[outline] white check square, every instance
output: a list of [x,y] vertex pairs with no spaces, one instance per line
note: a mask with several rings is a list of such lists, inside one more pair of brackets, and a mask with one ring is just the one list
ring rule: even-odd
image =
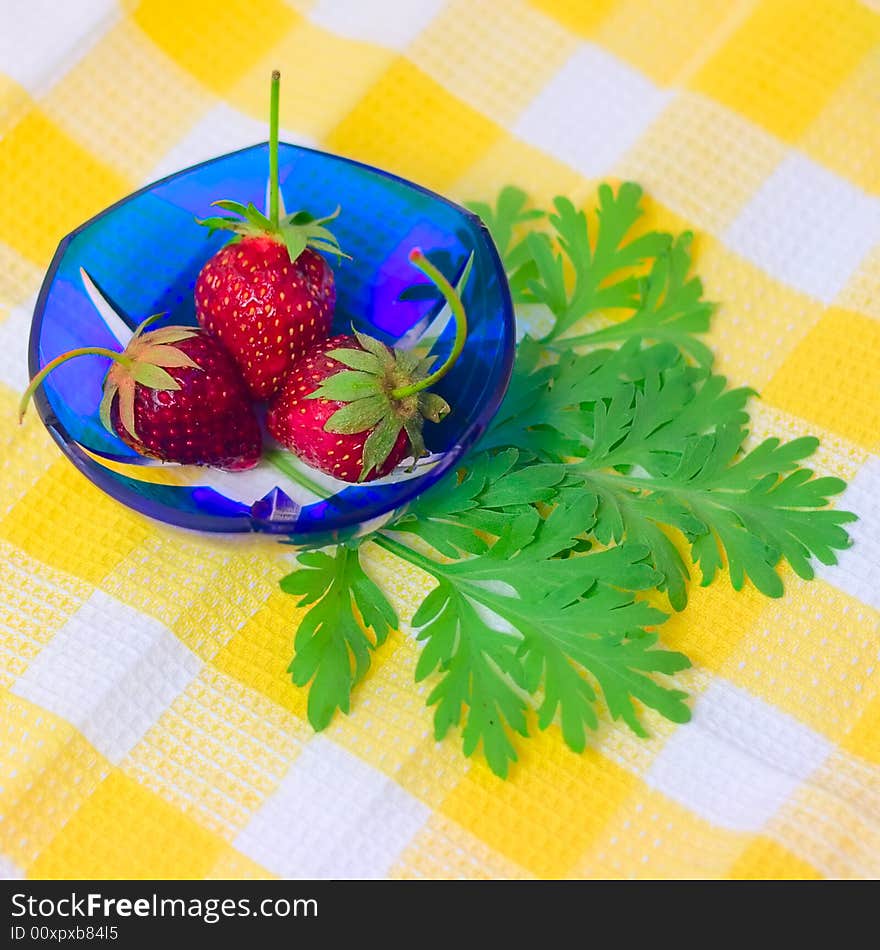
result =
[[11,688],[14,693],[64,718],[78,729],[113,764],[121,762],[165,710],[199,672],[202,662],[159,622],[127,606],[101,591],[95,591],[49,642]]
[[369,4],[361,0],[319,0],[308,14],[311,21],[340,36],[371,43],[396,50],[403,51],[417,35],[422,32],[443,6],[443,0],[408,0],[404,3],[394,0],[370,0]]
[[0,73],[7,75],[33,94],[38,94],[49,88],[57,76],[63,75],[121,14],[117,4],[112,0],[81,0],[62,2],[58,0],[2,0],[0,15]]
[[646,78],[614,57],[596,47],[585,44],[579,47],[545,88],[520,116],[513,129],[516,135],[567,163],[588,177],[597,177],[609,172],[617,161],[636,141],[672,97],[669,93],[658,89]]
[[285,878],[383,879],[399,856],[430,816],[430,809],[403,790],[394,781],[320,735],[309,742],[275,792],[267,800],[234,842],[235,847],[269,870]]
[[759,698],[717,679],[697,702],[691,724],[677,730],[665,744],[646,775],[646,781],[652,786],[690,809],[711,823],[739,831],[758,831],[791,796],[803,781],[817,769],[828,756],[832,747],[828,741],[786,714],[768,705]]
[[31,325],[36,299],[35,294],[26,301],[12,309],[6,319],[0,322],[0,382],[10,386],[14,391],[21,392],[27,387],[29,381],[28,370],[28,349]]
[[880,239],[880,201],[799,153],[792,152],[764,183],[734,221],[724,236],[727,245],[778,279],[826,303],[833,301],[866,255]]
[[[149,183],[186,168],[226,153],[267,141],[269,133],[267,122],[249,116],[225,104],[220,104],[207,112],[173,148],[169,150],[147,176],[144,183]],[[278,134],[281,141],[312,147],[315,143],[312,139],[281,129]]]
[[817,574],[832,585],[868,605],[880,611],[880,457],[870,456],[858,471],[843,493],[836,501],[835,508],[855,513],[859,520],[846,526],[854,544],[846,550],[837,553],[838,564],[834,566],[817,565]]
[[25,876],[24,871],[18,867],[9,859],[0,854],[0,880],[24,880]]

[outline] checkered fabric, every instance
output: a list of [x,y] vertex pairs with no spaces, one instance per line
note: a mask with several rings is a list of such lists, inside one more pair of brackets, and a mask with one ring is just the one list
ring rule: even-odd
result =
[[[292,0],[3,0],[0,4],[0,789],[0,874],[12,877],[880,877],[880,56],[880,6],[851,0]],[[147,521],[102,494],[62,457],[35,415],[20,429],[13,410],[26,380],[26,339],[36,291],[58,241],[70,229],[143,183],[200,160],[266,138],[267,76],[276,65],[285,72],[282,136],[387,168],[460,200],[492,198],[503,183],[518,183],[543,202],[559,192],[589,203],[601,178],[632,178],[647,189],[650,224],[696,231],[695,257],[709,297],[722,303],[710,338],[723,373],[762,392],[753,410],[755,435],[822,436],[816,469],[851,482],[840,504],[859,513],[854,547],[810,584],[787,574],[787,596],[776,602],[722,582],[691,590],[691,605],[662,628],[666,643],[695,661],[680,683],[693,694],[693,723],[679,727],[648,717],[649,741],[607,722],[584,756],[568,752],[555,728],[521,744],[521,760],[506,783],[461,756],[458,737],[434,743],[425,689],[412,683],[418,649],[404,624],[379,653],[349,715],[316,737],[305,720],[305,697],[285,675],[300,612],[276,585],[291,563],[283,548],[262,540],[202,538]],[[406,615],[428,588],[428,579],[369,548],[366,557]]]

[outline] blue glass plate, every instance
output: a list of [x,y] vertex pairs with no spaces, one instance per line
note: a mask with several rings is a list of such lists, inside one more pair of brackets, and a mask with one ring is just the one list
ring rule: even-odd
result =
[[[453,411],[439,426],[426,422],[426,442],[431,455],[411,473],[400,470],[381,480],[354,487],[300,466],[330,497],[321,499],[265,461],[251,472],[233,474],[202,467],[162,465],[137,455],[101,425],[97,412],[108,361],[100,357],[75,359],[53,372],[36,396],[41,419],[66,455],[96,485],[134,510],[177,526],[209,532],[265,532],[286,535],[297,545],[316,546],[347,540],[373,530],[402,513],[411,500],[447,473],[477,440],[497,410],[508,386],[515,350],[514,316],[504,271],[488,232],[476,216],[434,193],[377,169],[319,151],[281,144],[279,162],[281,193],[285,207],[325,214],[343,206],[333,230],[352,261],[332,262],[338,290],[333,332],[349,332],[352,325],[387,342],[435,353],[442,359],[451,346],[454,328],[444,302],[427,287],[412,289],[426,279],[407,261],[410,248],[420,246],[461,290],[471,328],[463,355],[435,390],[452,404]],[[193,220],[211,214],[210,202],[222,197],[265,205],[269,146],[263,144],[232,153],[169,176],[110,207],[61,241],[39,294],[32,326],[28,364],[31,374],[67,349],[94,345],[122,348],[136,325],[148,315],[167,311],[166,324],[195,324],[193,289],[200,268],[229,238],[220,232],[211,236]]]

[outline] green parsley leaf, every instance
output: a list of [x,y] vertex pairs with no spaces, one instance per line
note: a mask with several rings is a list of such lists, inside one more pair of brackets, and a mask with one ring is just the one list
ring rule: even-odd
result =
[[637,599],[627,589],[650,588],[657,575],[644,561],[646,548],[629,544],[608,551],[567,558],[551,556],[571,544],[571,511],[563,505],[544,522],[548,537],[536,539],[513,554],[499,543],[484,555],[441,565],[385,537],[377,542],[432,574],[439,582],[412,618],[419,640],[425,643],[416,671],[417,681],[439,673],[439,680],[427,700],[435,708],[435,735],[440,740],[452,726],[462,726],[464,755],[470,755],[481,745],[490,768],[503,778],[517,755],[510,734],[528,735],[527,711],[535,705],[532,696],[543,689],[544,699],[539,708],[539,726],[546,729],[560,712],[565,741],[575,750],[583,750],[587,729],[595,728],[599,695],[615,718],[621,718],[642,735],[636,703],[647,705],[680,722],[689,716],[683,693],[654,680],[650,673],[673,673],[689,665],[683,655],[651,649],[656,641],[643,627],[662,621],[665,615]]
[[[598,539],[636,535],[655,545],[655,565],[669,572],[672,552],[647,525],[678,528],[690,542],[695,561],[700,565],[705,587],[726,562],[734,589],[741,589],[747,576],[764,595],[781,597],[784,586],[775,568],[785,558],[800,577],[810,579],[815,575],[810,560],[813,555],[825,564],[836,564],[835,551],[849,547],[850,540],[842,525],[856,520],[852,513],[824,508],[846,485],[838,478],[815,478],[812,471],[796,464],[815,450],[818,441],[808,437],[784,444],[769,438],[748,453],[741,452],[746,431],[729,423],[708,434],[688,437],[676,466],[667,472],[625,474],[607,466],[610,460],[626,458],[628,437],[607,452],[598,440],[599,451],[570,468],[582,480],[578,489],[595,491],[599,500]],[[677,586],[676,607],[684,606],[683,590],[673,575],[665,574],[666,582]]]
[[693,236],[687,231],[655,258],[649,274],[639,285],[639,297],[633,315],[623,321],[578,337],[569,337],[564,340],[566,346],[577,346],[586,343],[596,344],[635,338],[657,341],[667,340],[678,346],[701,366],[710,367],[714,357],[710,349],[693,335],[708,332],[716,305],[702,299],[703,288],[699,278],[688,277],[691,261],[689,247]]
[[517,302],[527,302],[527,285],[537,277],[537,267],[528,250],[528,235],[522,233],[524,225],[546,218],[546,212],[540,209],[526,207],[528,198],[525,192],[513,186],[507,186],[501,190],[494,208],[484,202],[468,202],[467,207],[478,215],[489,229],[505,267],[512,297]]
[[[581,752],[603,709],[643,736],[639,710],[646,707],[679,724],[690,717],[685,695],[666,679],[689,666],[685,656],[661,649],[655,629],[666,616],[639,596],[640,591],[664,590],[674,610],[687,603],[688,547],[706,585],[726,568],[736,590],[749,579],[767,596],[782,594],[779,566],[784,560],[805,580],[813,576],[812,558],[829,565],[850,542],[845,527],[855,516],[826,506],[845,487],[841,479],[817,477],[803,462],[816,449],[816,439],[767,440],[747,451],[749,388],[732,388],[711,370],[712,354],[698,336],[708,329],[714,305],[703,300],[702,283],[691,275],[690,234],[633,233],[641,211],[639,186],[624,184],[616,191],[602,185],[595,218],[558,197],[550,214],[530,207],[524,191],[504,188],[495,205],[471,205],[492,231],[517,304],[538,306],[552,315],[553,327],[542,341],[526,336],[519,345],[513,378],[501,408],[475,451],[439,483],[415,498],[399,522],[372,536],[374,543],[432,575],[437,585],[416,610],[412,621],[422,646],[415,677],[434,683],[428,698],[438,739],[460,727],[466,756],[481,748],[491,769],[503,777],[516,757],[515,737],[557,722],[569,747]],[[361,570],[356,551],[302,556],[305,569],[285,579],[285,587],[313,605],[298,636],[293,679],[310,684],[310,719],[325,726],[337,707],[347,711],[351,687],[396,618],[388,602]],[[352,402],[333,419],[345,432],[375,417],[380,400],[363,382],[377,364],[428,373],[420,352],[397,354],[375,340],[364,338],[365,354],[350,356],[340,384]],[[383,452],[400,430],[397,422],[383,426]],[[419,403],[428,418],[443,415],[445,403]],[[584,318],[593,318],[593,328],[581,333]]]
[[485,534],[498,538],[517,523],[522,541],[533,538],[540,519],[538,513],[532,506],[540,502],[550,502],[556,498],[556,487],[565,478],[565,467],[561,465],[535,465],[517,470],[519,454],[514,448],[492,455],[483,452],[468,460],[467,471],[450,474],[444,481],[415,499],[404,519],[396,524],[394,529],[416,534],[443,555],[454,558],[467,554],[485,553],[489,547]]
[[[640,186],[626,181],[614,192],[609,185],[600,186],[595,225],[591,225],[585,212],[577,210],[568,198],[556,197],[553,211],[547,218],[551,231],[533,230],[512,250],[509,245],[514,226],[528,219],[520,209],[527,203],[523,192],[503,190],[496,211],[483,204],[470,205],[484,218],[503,256],[515,303],[544,305],[554,317],[554,325],[543,341],[559,351],[586,343],[622,342],[628,338],[671,342],[702,366],[711,366],[712,351],[693,335],[707,331],[715,305],[702,300],[702,283],[696,278],[689,278],[691,233],[685,233],[677,238],[655,230],[630,238],[633,227],[642,215]],[[629,310],[628,318],[590,332],[572,336],[569,331],[588,316],[606,317]],[[536,218],[544,216],[539,212],[525,212]]]
[[311,607],[300,623],[295,640],[295,656],[289,668],[294,683],[300,687],[309,684],[308,715],[312,727],[319,731],[328,725],[337,709],[349,713],[351,691],[369,669],[371,652],[383,644],[391,630],[397,627],[397,615],[382,592],[364,571],[360,563],[358,550],[339,545],[332,555],[322,551],[304,553],[299,556],[299,568],[280,581],[281,590],[299,597],[297,605]]

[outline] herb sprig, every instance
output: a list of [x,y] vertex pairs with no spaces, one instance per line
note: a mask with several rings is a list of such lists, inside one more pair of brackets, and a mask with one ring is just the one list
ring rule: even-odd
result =
[[491,770],[503,777],[516,757],[516,737],[558,723],[568,747],[582,752],[605,711],[644,736],[641,712],[646,707],[675,722],[687,722],[690,710],[673,676],[690,665],[684,655],[661,648],[657,628],[667,615],[645,599],[648,591],[664,591],[671,609],[684,610],[691,571],[695,566],[705,586],[726,569],[736,590],[749,580],[768,597],[783,595],[779,566],[786,561],[802,579],[813,577],[812,558],[831,565],[849,540],[845,527],[855,516],[826,506],[846,485],[801,465],[819,443],[810,437],[783,443],[772,437],[747,451],[749,388],[732,388],[712,370],[712,352],[697,336],[706,331],[715,308],[690,270],[690,236],[650,231],[632,236],[641,211],[641,188],[628,182],[616,191],[603,184],[592,218],[560,196],[549,211],[530,208],[524,191],[506,187],[494,206],[472,205],[493,232],[517,305],[539,305],[553,320],[542,338],[524,337],[507,397],[488,432],[458,470],[421,496],[398,522],[352,547],[301,555],[300,568],[281,582],[309,610],[299,628],[291,671],[296,685],[309,685],[309,718],[316,730],[326,727],[337,709],[348,712],[351,692],[397,619],[394,609],[360,564],[372,544],[426,572],[436,583],[410,620],[422,647],[415,679],[430,681],[436,738],[459,727],[466,756],[481,748]]

